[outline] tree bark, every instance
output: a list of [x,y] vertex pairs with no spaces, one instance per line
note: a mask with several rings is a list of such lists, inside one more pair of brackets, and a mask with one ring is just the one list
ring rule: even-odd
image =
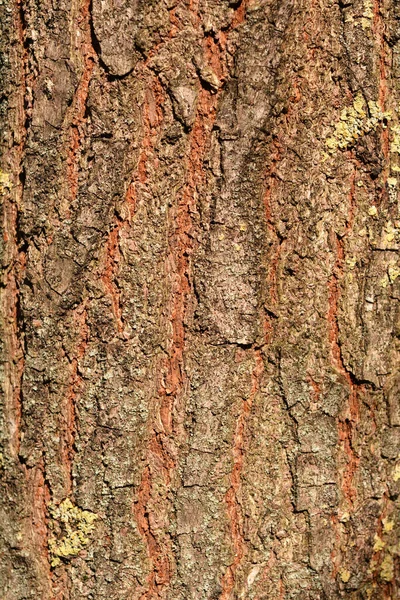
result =
[[400,5],[394,0],[122,0],[118,3],[107,0],[3,0],[0,6],[2,160],[0,186],[2,218],[0,500],[0,599],[187,600],[394,600],[399,594],[400,393],[399,354],[400,320],[400,220],[398,198],[400,175]]

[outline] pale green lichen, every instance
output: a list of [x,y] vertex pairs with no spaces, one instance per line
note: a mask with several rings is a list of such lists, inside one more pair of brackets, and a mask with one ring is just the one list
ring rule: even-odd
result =
[[371,558],[369,572],[371,575],[375,575],[379,574],[380,578],[387,582],[393,581],[394,575],[394,556],[398,556],[400,551],[400,545],[397,543],[393,543],[393,541],[397,542],[398,535],[395,528],[396,522],[394,513],[390,514],[392,515],[382,518],[382,527],[380,535],[376,534],[375,533],[373,550],[375,554]]
[[375,129],[379,123],[391,118],[391,113],[381,111],[376,102],[370,100],[367,106],[361,93],[358,93],[354,101],[352,106],[344,108],[341,113],[339,122],[335,125],[335,129],[333,135],[326,139],[326,144],[331,154],[335,153],[338,149],[347,149],[359,138]]
[[52,518],[49,524],[52,533],[49,537],[48,543],[50,555],[50,563],[52,567],[58,566],[61,562],[61,558],[68,559],[77,555],[89,544],[90,540],[88,536],[93,532],[95,526],[94,522],[99,516],[89,510],[83,510],[73,504],[68,497],[57,506],[50,504],[48,508]]
[[380,286],[385,289],[388,287],[389,283],[389,279],[387,275],[386,275],[381,279],[380,284]]

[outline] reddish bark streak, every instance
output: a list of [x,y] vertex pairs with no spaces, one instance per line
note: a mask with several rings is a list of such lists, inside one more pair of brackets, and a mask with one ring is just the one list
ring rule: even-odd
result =
[[246,429],[246,424],[252,408],[253,402],[260,385],[260,379],[264,369],[263,361],[260,350],[254,350],[255,362],[255,366],[252,375],[252,383],[248,398],[242,401],[242,409],[237,422],[234,436],[233,447],[233,456],[234,462],[231,474],[231,485],[225,497],[225,501],[227,505],[227,511],[229,516],[234,550],[234,558],[232,564],[229,566],[222,579],[220,600],[229,600],[235,585],[235,574],[241,563],[246,551],[246,546],[243,529],[243,518],[239,496],[241,485],[241,477],[244,461]]
[[163,553],[162,547],[152,530],[151,521],[149,517],[149,510],[148,505],[151,500],[152,490],[152,476],[150,467],[146,467],[143,473],[141,483],[137,495],[137,499],[134,511],[140,534],[145,539],[149,558],[152,563],[152,567],[147,580],[147,589],[140,597],[142,600],[147,599],[159,598],[158,586],[167,584],[170,577],[170,567],[168,559]]
[[[195,122],[190,137],[190,148],[187,161],[186,185],[176,207],[172,212],[173,226],[169,238],[169,253],[166,263],[166,272],[172,282],[172,292],[170,310],[170,317],[172,332],[169,355],[160,369],[163,374],[158,391],[159,411],[162,429],[161,433],[156,431],[155,422],[151,426],[149,449],[156,447],[162,460],[161,471],[165,486],[169,487],[175,464],[175,449],[170,446],[168,437],[173,433],[175,438],[179,437],[174,420],[174,412],[185,389],[186,381],[184,370],[185,323],[192,287],[190,269],[190,258],[193,251],[193,228],[191,215],[196,209],[196,196],[203,181],[203,163],[216,113],[218,93],[214,95],[203,89],[200,91]],[[137,518],[143,523],[147,521],[147,525],[141,528],[145,534],[149,557],[153,565],[152,571],[149,575],[147,589],[141,598],[160,597],[163,587],[168,585],[172,575],[172,568],[169,562],[169,556],[172,552],[170,543],[157,539],[157,535],[151,531],[151,523],[145,515],[149,512],[147,506],[153,492],[153,480],[155,476],[150,470],[145,470],[138,494],[139,499],[136,509]],[[204,50],[205,58],[219,76],[223,73],[223,64],[220,45],[206,38]],[[148,144],[145,140],[143,145],[144,149],[139,164],[139,175],[143,181],[147,177],[146,166],[148,155]],[[160,107],[161,103],[158,96],[154,105]],[[148,120],[151,124],[151,114],[148,110]],[[155,120],[156,127],[159,121]]]
[[[259,579],[258,586],[256,586],[260,589],[260,593],[265,592],[264,585],[267,580],[268,576],[271,572],[277,561],[277,557],[275,552],[272,547],[268,561]],[[260,596],[258,593],[254,598],[254,600],[260,600]]]
[[47,542],[48,534],[46,518],[47,514],[47,505],[50,500],[50,493],[44,477],[45,468],[42,460],[41,463],[32,468],[25,471],[27,484],[27,489],[30,494],[31,517],[30,524],[30,538],[31,547],[35,549],[35,553],[41,557],[41,566],[46,571],[45,575],[48,580],[50,586],[51,576]]
[[310,383],[312,390],[312,395],[315,407],[317,407],[319,403],[321,396],[321,386],[314,380],[312,376],[308,372],[308,379]]

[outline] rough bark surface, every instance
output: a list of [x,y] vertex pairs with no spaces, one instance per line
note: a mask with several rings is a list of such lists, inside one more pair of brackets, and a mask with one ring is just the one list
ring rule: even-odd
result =
[[1,291],[0,599],[109,600],[386,600],[399,598],[400,390],[400,221],[398,197],[400,161],[400,7],[396,0],[120,0],[41,0],[1,0],[0,9],[2,160],[0,176],[2,285]]

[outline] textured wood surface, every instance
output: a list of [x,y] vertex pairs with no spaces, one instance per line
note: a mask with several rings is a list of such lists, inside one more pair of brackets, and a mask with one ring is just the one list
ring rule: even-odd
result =
[[400,389],[399,359],[400,141],[400,6],[395,0],[181,0],[71,0],[2,0],[0,11],[2,157],[0,183],[2,221],[0,488],[0,600],[336,600],[394,600],[399,597]]

